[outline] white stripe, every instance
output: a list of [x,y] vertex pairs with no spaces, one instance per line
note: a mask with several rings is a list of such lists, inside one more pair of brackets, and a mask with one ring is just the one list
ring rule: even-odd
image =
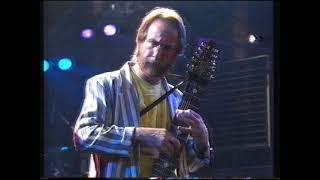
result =
[[[100,127],[96,128],[97,125],[94,126],[83,128],[79,131],[78,131],[77,135],[82,139],[86,141],[87,140],[92,140],[91,144],[93,144],[97,139],[107,142],[111,144],[120,144],[127,145],[127,146],[131,145],[131,141],[123,138],[118,140],[112,139],[108,137],[100,135],[102,130],[103,130],[103,127]],[[120,128],[114,125],[113,125],[106,129],[107,130],[103,133],[105,134],[108,133],[120,136],[124,136],[125,131],[124,128]],[[87,137],[89,135],[93,133],[91,132],[95,130],[99,133],[95,136],[91,136]]]
[[93,159],[93,155],[91,153],[90,157],[90,161],[89,168],[88,177],[89,177],[93,178],[97,176],[97,174],[94,161]]

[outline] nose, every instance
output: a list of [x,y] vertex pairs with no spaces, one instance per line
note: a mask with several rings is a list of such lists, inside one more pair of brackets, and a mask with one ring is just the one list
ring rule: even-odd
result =
[[159,45],[153,48],[153,56],[156,57],[160,57],[162,53],[163,49],[162,51],[163,48]]

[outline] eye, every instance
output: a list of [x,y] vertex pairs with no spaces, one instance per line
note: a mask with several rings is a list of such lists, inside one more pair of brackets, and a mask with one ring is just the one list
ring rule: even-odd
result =
[[159,45],[159,42],[158,42],[154,40],[151,39],[147,40],[147,41],[150,46],[151,47],[155,47]]
[[175,49],[174,46],[170,45],[165,45],[163,46],[164,50],[174,50]]

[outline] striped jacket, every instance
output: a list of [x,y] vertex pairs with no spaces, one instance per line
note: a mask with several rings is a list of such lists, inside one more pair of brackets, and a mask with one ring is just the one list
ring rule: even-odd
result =
[[[85,95],[81,111],[75,125],[73,137],[73,141],[76,149],[81,152],[85,152],[90,153],[89,177],[139,177],[139,163],[140,145],[133,142],[135,127],[139,127],[139,113],[138,96],[132,81],[129,66],[135,65],[133,61],[129,61],[124,64],[122,68],[116,71],[103,73],[92,77],[86,81],[85,90]],[[194,145],[194,141],[191,137],[187,143],[180,158],[180,166],[177,170],[180,177],[187,177],[189,173],[195,171],[204,165],[209,164],[209,151],[200,159],[196,152],[196,148]],[[172,118],[173,118],[182,98],[182,93],[178,89],[168,97],[167,100]],[[163,78],[162,83],[166,91],[170,90],[173,87]]]

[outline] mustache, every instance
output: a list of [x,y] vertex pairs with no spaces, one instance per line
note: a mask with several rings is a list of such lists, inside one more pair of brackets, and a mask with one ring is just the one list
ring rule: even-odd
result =
[[156,56],[150,56],[145,58],[150,61],[155,61],[159,62],[160,60],[161,59],[154,57]]

